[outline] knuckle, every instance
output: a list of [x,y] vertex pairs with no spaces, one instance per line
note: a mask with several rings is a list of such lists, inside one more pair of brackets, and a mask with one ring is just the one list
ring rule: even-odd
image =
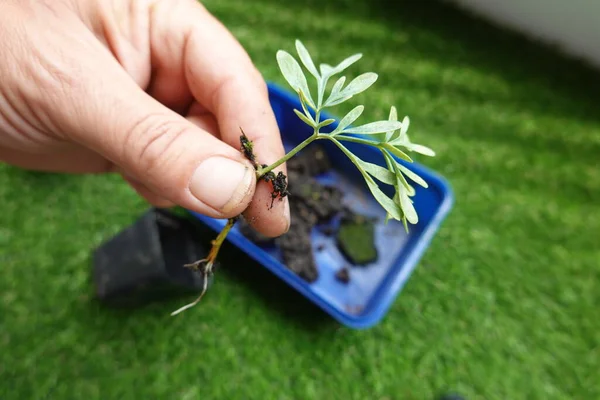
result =
[[176,144],[180,138],[188,131],[189,127],[185,124],[161,113],[151,113],[140,118],[127,132],[124,139],[124,151],[130,152],[124,156],[124,159],[130,160],[141,173],[152,175],[157,171],[163,171],[169,168],[180,158],[182,149],[178,148]]
[[71,97],[76,93],[81,92],[83,83],[81,77],[82,73],[76,63],[70,62],[56,58],[54,59],[50,57],[41,56],[36,59],[37,63],[33,64],[37,67],[31,73],[36,86],[40,91],[43,96],[50,96],[50,100],[56,97]]
[[[81,100],[89,94],[90,79],[86,79],[85,66],[77,60],[75,55],[60,51],[61,47],[50,41],[48,46],[32,44],[28,54],[21,53],[19,57],[23,60],[20,73],[25,79],[21,85],[28,98],[32,100],[36,105],[52,109],[58,104],[64,104],[65,100],[76,107],[81,104]],[[47,47],[54,49],[48,52]],[[64,102],[59,102],[60,98]]]
[[209,97],[210,108],[213,110],[218,110],[221,104],[225,104],[228,97],[232,97],[232,93],[238,93],[241,95],[246,95],[250,91],[253,93],[258,92],[259,96],[268,97],[268,87],[266,82],[258,70],[252,66],[249,74],[233,74],[235,73],[224,75],[220,78]]
[[[81,69],[80,62],[75,55],[70,55],[62,49],[56,38],[61,35],[40,35],[39,28],[31,24],[15,24],[0,13],[0,36],[6,39],[0,47],[0,56],[6,60],[0,73],[0,77],[5,81],[10,78],[18,81],[20,87],[24,88],[35,99],[37,93],[40,101],[46,96],[53,96],[58,92],[64,92],[69,87],[77,87],[81,80]],[[34,6],[26,3],[17,9],[7,12],[16,19],[29,19],[36,21],[39,17],[36,10],[28,10]],[[43,1],[39,5],[46,5]]]
[[234,75],[224,75],[215,86],[210,96],[209,97],[211,106],[210,108],[214,110],[218,110],[222,102],[223,98],[230,90],[230,89],[235,90],[238,83],[238,78]]

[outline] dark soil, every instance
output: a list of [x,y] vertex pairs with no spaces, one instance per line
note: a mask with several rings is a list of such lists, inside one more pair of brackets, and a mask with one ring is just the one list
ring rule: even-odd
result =
[[321,146],[317,144],[312,144],[305,148],[295,156],[287,162],[288,172],[294,172],[300,175],[313,177],[329,171],[331,168],[330,162]]
[[336,231],[335,231],[334,227],[330,226],[326,226],[322,228],[321,231],[324,235],[330,237],[334,235],[335,235]]
[[350,274],[349,269],[345,266],[338,270],[338,271],[335,276],[337,280],[345,284],[349,283],[350,279]]
[[[259,234],[242,221],[239,226],[241,233],[256,244],[275,244],[281,252],[283,260],[287,267],[310,284],[318,279],[319,273],[315,263],[311,238],[311,234],[315,228],[321,229],[326,236],[342,235],[342,240],[338,237],[338,245],[345,254],[350,254],[349,260],[353,263],[357,260],[361,262],[373,259],[373,252],[374,244],[373,229],[359,231],[347,221],[359,221],[361,217],[355,215],[345,208],[342,203],[343,193],[337,188],[320,184],[314,177],[326,172],[332,167],[321,146],[314,144],[309,146],[287,162],[288,173],[285,194],[290,196],[291,227],[287,233],[275,239],[267,238]],[[353,246],[353,240],[366,241],[371,243],[359,247],[368,252],[361,256],[348,251],[348,246]],[[327,224],[331,222],[333,218],[342,215],[342,232],[338,232]],[[337,275],[342,274],[338,279],[345,283],[349,282],[350,277],[347,267],[343,267]],[[325,246],[319,245],[317,251],[323,250]]]
[[302,218],[294,218],[294,213],[292,210],[292,220],[290,230],[284,235],[275,240],[282,254],[286,266],[292,271],[308,282],[314,282],[318,277],[318,271],[315,264],[312,249],[311,237],[312,225],[308,223]]

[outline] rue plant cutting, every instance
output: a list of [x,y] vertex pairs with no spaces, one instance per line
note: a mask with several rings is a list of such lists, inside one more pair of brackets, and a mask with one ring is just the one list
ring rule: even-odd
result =
[[[274,201],[280,201],[287,196],[294,202],[294,193],[288,192],[288,178],[282,171],[275,174],[274,169],[291,159],[312,143],[319,140],[331,141],[356,166],[372,195],[386,212],[386,223],[391,219],[401,221],[407,233],[410,225],[418,223],[418,216],[413,204],[414,184],[428,188],[425,180],[396,160],[399,159],[412,163],[409,153],[417,153],[427,156],[435,156],[434,150],[412,142],[408,136],[409,118],[405,117],[400,121],[395,107],[391,105],[388,119],[356,124],[366,108],[362,105],[356,106],[338,121],[332,118],[322,119],[322,113],[339,105],[370,88],[377,81],[378,75],[372,72],[363,73],[348,82],[344,72],[362,58],[362,54],[352,55],[334,66],[322,64],[317,68],[308,50],[300,41],[296,39],[295,46],[300,63],[288,52],[280,49],[276,54],[276,59],[283,77],[298,96],[302,109],[293,109],[298,118],[310,127],[312,133],[283,157],[270,165],[260,163],[260,154],[255,154],[252,143],[241,127],[240,150],[252,163],[256,171],[257,181],[266,181],[272,185],[272,206]],[[242,217],[237,216],[228,220],[218,235],[212,242],[212,246],[206,258],[184,266],[204,275],[204,287],[195,301],[175,311],[170,315],[175,315],[198,304],[207,290],[208,282],[214,271],[213,267],[222,244],[233,227]],[[386,167],[367,162],[358,157],[345,146],[345,142],[374,147],[382,154]],[[381,184],[393,187],[393,195],[389,196],[380,188]],[[325,128],[337,122],[334,130]],[[315,83],[309,87],[309,79]]]

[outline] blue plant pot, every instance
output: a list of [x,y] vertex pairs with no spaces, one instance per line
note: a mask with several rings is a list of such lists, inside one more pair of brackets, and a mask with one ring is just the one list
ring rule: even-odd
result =
[[[334,239],[317,230],[312,233],[313,249],[320,248],[314,252],[319,278],[310,284],[287,268],[278,249],[273,246],[260,246],[247,239],[235,226],[228,236],[229,241],[344,325],[356,329],[364,329],[374,326],[383,318],[409,278],[439,227],[453,206],[454,198],[448,182],[440,175],[417,163],[400,162],[423,178],[430,186],[426,189],[415,184],[414,204],[419,217],[418,225],[409,225],[408,235],[399,221],[391,221],[384,225],[385,211],[372,197],[359,171],[333,143],[323,140],[317,142],[327,153],[333,166],[333,171],[317,178],[322,182],[339,187],[343,192],[347,206],[361,214],[377,218],[375,230],[375,243],[378,255],[377,261],[365,266],[350,269],[351,280],[347,283],[340,282],[335,276],[342,265],[348,265],[347,261],[338,249]],[[291,149],[309,136],[313,131],[294,114],[293,109],[302,109],[295,93],[269,83],[270,102],[275,114],[286,149]],[[360,144],[345,143],[346,147],[362,159],[385,167],[385,162],[379,151]],[[191,212],[194,216],[217,232],[225,225],[226,220],[213,219]],[[382,190],[392,197],[393,193],[386,192],[386,185],[381,185]],[[321,119],[332,118],[324,112]],[[333,130],[337,124],[333,124],[327,128]]]

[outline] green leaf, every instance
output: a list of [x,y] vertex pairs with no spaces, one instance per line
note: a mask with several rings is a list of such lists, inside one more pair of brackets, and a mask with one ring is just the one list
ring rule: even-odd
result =
[[306,106],[307,100],[304,95],[301,91],[298,91],[298,95],[300,99],[301,104],[305,115],[306,116],[312,121],[312,126],[316,125],[316,121],[315,120],[312,116],[308,110]]
[[334,135],[342,131],[349,126],[358,119],[364,110],[364,105],[359,105],[354,108],[341,120],[336,128],[331,134]]
[[328,119],[323,121],[322,121],[317,125],[317,129],[327,126],[335,122],[335,119]]
[[380,149],[380,150],[384,157],[384,159],[386,163],[387,169],[391,172],[395,171],[394,170],[394,165],[395,161],[388,152],[382,149]]
[[[411,200],[408,195],[405,190],[399,190],[399,195],[400,205],[403,212],[406,218],[410,223],[414,224],[418,223],[418,216]],[[399,186],[402,187],[404,186]]]
[[330,96],[330,98],[338,95],[341,90],[344,83],[345,83],[346,78],[344,75],[337,80],[332,89]]
[[415,192],[413,187],[409,185],[400,169],[401,165],[387,152],[383,151],[388,167],[392,166],[394,170],[396,181],[394,185],[396,192],[394,196],[394,202],[400,206],[403,218],[402,219],[406,230],[408,231],[406,223],[406,219],[413,224],[418,222],[418,217],[410,199],[409,196],[414,196]]
[[[373,137],[376,141],[381,142],[386,142],[390,140],[388,139],[394,131],[392,131],[394,130],[375,134],[374,133]],[[397,121],[397,115],[396,110],[394,106],[392,106],[390,110],[390,113],[388,119],[390,121]]]
[[425,146],[408,142],[404,142],[399,140],[397,141],[391,142],[394,146],[395,147],[403,147],[410,151],[418,153],[427,156],[431,156],[431,157],[435,156],[435,152],[431,149]]
[[397,165],[401,172],[414,182],[425,188],[428,188],[428,185],[426,181],[418,175],[404,166],[398,163]]
[[398,121],[392,121],[385,120],[381,121],[378,121],[365,124],[360,126],[348,128],[343,131],[344,133],[363,134],[367,135],[386,132],[391,130],[395,130],[401,128],[401,123]]
[[422,145],[416,144],[411,143],[407,148],[408,148],[412,151],[416,152],[420,154],[433,157],[436,153],[433,150],[428,147]]
[[395,175],[398,181],[398,184],[403,187],[403,189],[407,191],[409,196],[414,196],[416,192],[414,188],[409,184],[404,175],[400,172],[398,168],[398,164],[395,164]]
[[[396,121],[398,120],[396,107],[392,106],[391,106],[389,115],[388,119],[391,121]],[[385,135],[385,139],[381,140],[386,142],[390,141],[392,137],[396,131],[387,131]]]
[[362,54],[358,53],[348,57],[341,62],[335,67],[330,67],[330,70],[326,72],[331,76],[340,73],[362,58]]
[[332,107],[336,105],[340,104],[348,100],[353,97],[351,95],[347,95],[347,96],[340,93],[339,95],[334,98],[329,98],[326,102],[324,106],[327,107]]
[[411,196],[415,194],[414,188],[409,184],[404,176],[401,172],[399,168],[400,164],[386,151],[382,151],[386,160],[391,167],[395,180],[394,185],[397,191],[399,185],[403,186],[408,192]]
[[313,127],[315,127],[316,123],[312,119],[312,118],[309,119],[306,115],[300,112],[299,110],[295,109],[294,110],[294,111],[299,118],[304,122],[310,126]]
[[360,164],[361,168],[374,177],[383,183],[390,185],[394,185],[396,181],[396,177],[394,173],[387,169],[380,166],[376,164],[370,163],[357,158],[358,163]]
[[[345,59],[341,62],[335,67],[333,67],[327,64],[320,64],[321,79],[319,81],[318,106],[321,108],[325,90],[329,78],[335,75],[340,73],[361,58],[363,54],[355,54]],[[330,97],[330,100],[335,100]]]
[[328,64],[320,64],[320,70],[321,76],[322,78],[326,77],[329,78],[330,73],[333,69],[333,67]]
[[366,90],[376,82],[378,78],[377,74],[372,72],[368,72],[360,75],[351,81],[341,93],[345,96],[354,96]]
[[390,138],[390,141],[397,139],[408,142],[409,140],[407,133],[410,123],[409,117],[405,116],[402,122],[402,127],[397,135],[393,135],[395,136]]
[[335,83],[325,103],[326,106],[329,103],[334,99],[338,97],[344,83],[345,83],[346,77],[342,75]]
[[410,122],[409,118],[405,117],[402,122],[402,127],[398,135],[394,135],[389,142],[392,145],[397,148],[399,147],[403,147],[408,150],[431,157],[435,156],[435,152],[431,149],[423,145],[412,143],[409,139],[407,132]]
[[381,147],[397,157],[406,161],[412,163],[413,161],[407,154],[398,148],[388,143],[384,143]]
[[[338,99],[340,95],[340,92],[344,83],[345,83],[346,78],[347,77],[343,76],[338,79],[334,85],[330,94],[325,102],[325,106],[330,106],[330,103],[334,100]],[[333,105],[341,103],[341,101],[339,102],[331,105]],[[343,99],[345,100],[341,100],[344,101],[347,99]]]
[[[388,171],[390,171],[390,173],[393,173],[394,167],[393,168],[394,161],[392,157],[384,150],[380,149],[384,157]],[[391,217],[390,213],[386,213],[386,217],[384,223],[387,225]],[[393,199],[395,203],[397,198],[397,193],[396,193]],[[393,182],[392,184],[393,186],[397,183]]]
[[378,202],[387,212],[391,217],[397,220],[402,220],[402,213],[400,208],[397,203],[396,203],[385,194],[372,179],[365,179],[366,182],[370,190],[374,197]]
[[386,212],[386,216],[384,221],[384,225],[387,225],[390,219],[391,219],[391,215],[390,214]]
[[301,60],[303,64],[307,69],[316,79],[320,79],[320,76],[310,55],[308,51],[305,47],[300,40],[296,40],[296,49]]
[[402,218],[402,212],[398,205],[384,193],[383,193],[371,176],[368,175],[361,165],[362,160],[359,159],[337,140],[332,137],[329,137],[356,166],[362,174],[369,189],[378,203],[383,207],[392,218],[399,220]]
[[366,73],[361,75],[360,75],[349,83],[344,89],[335,95],[333,92],[325,103],[324,107],[331,107],[339,104],[347,100],[369,88],[377,79],[377,74],[371,73]]
[[318,82],[318,91],[317,106],[320,110],[321,106],[322,108],[323,100],[328,81],[330,77],[329,72],[333,68],[327,64],[321,64],[320,67],[321,76]]
[[288,83],[296,92],[301,91],[306,98],[309,105],[315,109],[315,106],[310,93],[305,75],[303,74],[302,69],[297,61],[288,53],[283,50],[279,50],[276,55],[277,61],[282,74]]
[[415,192],[413,187],[409,185],[401,172],[399,168],[400,165],[394,161],[394,167],[396,171],[396,176],[398,180],[397,184],[395,185],[396,189],[396,194],[395,199],[399,205],[402,211],[403,215],[407,220],[413,224],[416,224],[418,221],[418,217],[411,200],[409,196],[414,196]]

